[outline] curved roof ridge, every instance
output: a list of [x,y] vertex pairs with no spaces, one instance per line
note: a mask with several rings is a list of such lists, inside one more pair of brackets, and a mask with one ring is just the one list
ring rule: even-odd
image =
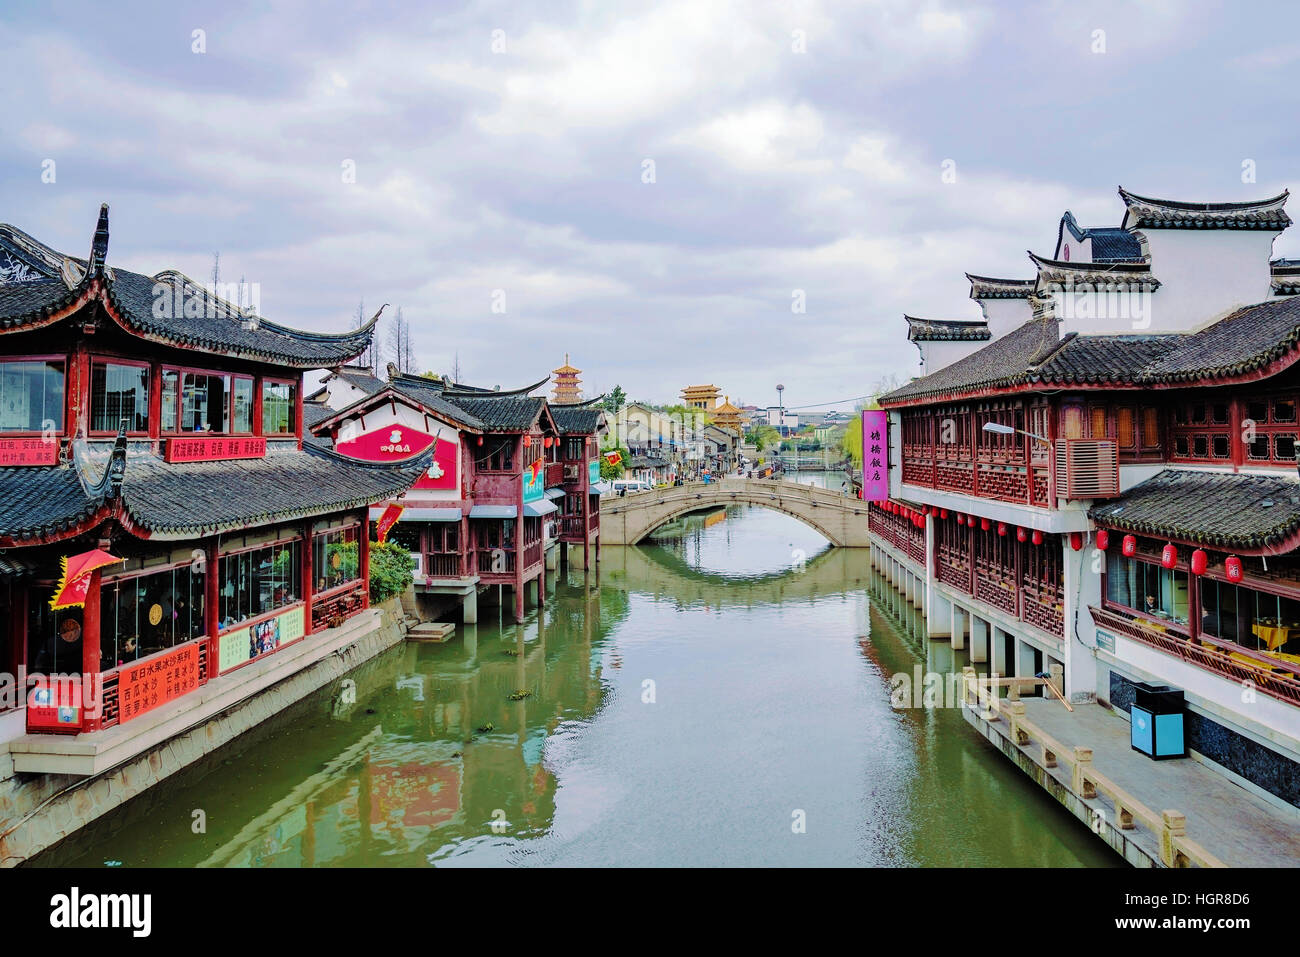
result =
[[1241,210],[1262,210],[1277,205],[1284,205],[1289,196],[1289,189],[1284,189],[1282,193],[1268,199],[1249,201],[1210,202],[1201,203],[1161,199],[1137,194],[1118,186],[1118,193],[1127,205],[1139,205],[1198,212],[1236,211]]

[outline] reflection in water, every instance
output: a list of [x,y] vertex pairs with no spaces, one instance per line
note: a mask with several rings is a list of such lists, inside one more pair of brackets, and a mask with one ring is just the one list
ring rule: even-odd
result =
[[[541,615],[523,623],[468,626],[449,645],[405,645],[353,672],[355,699],[340,686],[324,691],[106,817],[33,862],[39,864],[205,866],[647,865],[1032,865],[1113,864],[1117,859],[964,724],[956,710],[893,710],[889,676],[914,669],[960,670],[960,653],[925,640],[919,614],[873,576],[864,551],[828,548],[818,534],[784,515],[746,506],[729,508],[726,521],[694,515],[639,547],[605,547],[599,572],[570,569]],[[190,831],[195,808],[206,810],[207,833]]]

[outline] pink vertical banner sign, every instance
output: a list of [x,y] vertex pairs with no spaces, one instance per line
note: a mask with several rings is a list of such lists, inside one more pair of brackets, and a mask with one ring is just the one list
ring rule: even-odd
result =
[[888,423],[886,410],[863,410],[862,415],[862,455],[863,459],[862,496],[863,501],[883,501],[889,498],[887,458],[888,454]]

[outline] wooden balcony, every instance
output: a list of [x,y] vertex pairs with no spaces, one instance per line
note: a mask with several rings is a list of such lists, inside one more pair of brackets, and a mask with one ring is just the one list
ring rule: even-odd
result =
[[1056,497],[1071,499],[1109,498],[1119,495],[1118,449],[1115,442],[1091,440],[1058,440],[1053,447],[1038,446],[1031,456],[998,456],[982,453],[975,459],[967,449],[937,451],[922,445],[903,446],[902,477],[904,484],[1044,508],[1054,507]]
[[428,577],[437,578],[459,578],[465,576],[465,562],[459,553],[430,553],[425,555],[425,572]]
[[1156,626],[1141,619],[1132,618],[1097,607],[1088,606],[1095,624],[1132,640],[1142,643],[1236,683],[1252,682],[1255,690],[1300,708],[1300,671],[1285,663],[1234,644],[1203,637],[1196,641],[1171,632],[1162,631]]
[[540,540],[535,542],[525,545],[524,552],[524,567],[529,568],[542,562],[543,558],[543,544]]

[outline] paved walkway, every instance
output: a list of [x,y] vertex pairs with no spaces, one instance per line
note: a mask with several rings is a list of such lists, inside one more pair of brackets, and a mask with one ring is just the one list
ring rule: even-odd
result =
[[[1066,747],[1092,747],[1094,769],[1158,814],[1164,810],[1179,810],[1186,816],[1186,836],[1230,866],[1257,867],[1300,867],[1300,809],[1292,813],[1264,801],[1193,758],[1153,761],[1130,747],[1130,723],[1099,705],[1077,705],[1071,714],[1056,700],[1025,698],[1025,718]],[[1133,839],[1144,846],[1149,843],[1158,860],[1158,837],[1140,826]],[[1068,787],[1070,783],[1069,767],[1046,770]],[[1004,737],[1009,731],[1005,720],[992,725]],[[1090,806],[1111,809],[1108,799],[1087,802]],[[1034,756],[1039,749],[1032,747],[1026,752]]]

